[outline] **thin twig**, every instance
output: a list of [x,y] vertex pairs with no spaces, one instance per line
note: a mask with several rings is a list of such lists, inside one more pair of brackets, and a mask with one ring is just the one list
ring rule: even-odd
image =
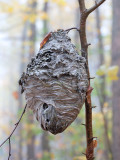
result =
[[85,126],[87,125],[82,123],[81,125]]
[[97,3],[95,0],[95,5],[87,10],[87,13],[88,15],[100,6],[100,5],[106,1],[107,0],[101,0]]
[[11,139],[9,137],[9,155],[8,160],[10,160],[11,154]]
[[8,160],[10,160],[11,154],[11,138],[13,134],[18,126],[26,110],[27,106],[27,104],[26,104],[22,113],[17,123],[16,123],[14,128],[9,136],[0,146],[1,148],[8,140],[9,142],[9,153]]
[[95,79],[95,77],[90,77],[89,80],[91,79]]
[[83,152],[82,154],[86,156],[85,152],[84,154]]
[[79,32],[81,30],[75,27],[73,27],[65,30],[65,31],[69,32],[71,30],[75,29]]
[[94,137],[91,139],[97,139],[99,137]]
[[92,106],[92,109],[96,108],[98,106]]

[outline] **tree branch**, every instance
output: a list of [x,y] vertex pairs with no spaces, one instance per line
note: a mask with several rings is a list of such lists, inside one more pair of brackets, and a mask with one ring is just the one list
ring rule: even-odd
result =
[[76,29],[79,33],[80,29],[79,28],[73,27],[71,28],[64,30],[68,32],[74,29]]
[[86,59],[86,70],[88,77],[89,84],[86,96],[85,103],[86,121],[85,125],[86,129],[86,138],[87,142],[86,157],[87,160],[93,160],[94,158],[94,149],[93,140],[92,117],[92,109],[91,94],[90,94],[92,90],[91,91],[90,81],[90,77],[88,61],[88,49],[89,43],[87,42],[86,29],[86,21],[89,14],[102,4],[105,0],[102,0],[98,3],[97,3],[91,8],[87,10],[85,6],[85,0],[78,0],[80,9],[80,31],[79,31],[81,46],[81,52],[82,56]]
[[9,153],[8,160],[10,160],[11,154],[11,139],[9,137]]
[[85,1],[83,0],[78,0],[80,8],[80,11],[81,13],[85,11],[86,9],[85,5]]
[[26,110],[27,106],[27,104],[26,104],[22,113],[17,123],[16,123],[14,128],[9,136],[0,146],[1,148],[8,140],[9,142],[9,153],[8,160],[10,160],[11,154],[11,138],[13,134],[18,126]]
[[95,0],[95,5],[89,9],[88,8],[87,13],[88,15],[96,9],[103,3],[107,0],[101,0],[97,3]]

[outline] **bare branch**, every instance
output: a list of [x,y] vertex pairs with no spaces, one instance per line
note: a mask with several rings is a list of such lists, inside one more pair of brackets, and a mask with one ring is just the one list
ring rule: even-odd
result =
[[89,80],[94,79],[96,78],[94,77],[89,77]]
[[82,123],[81,125],[85,126],[87,125]]
[[9,153],[8,160],[10,160],[11,154],[11,139],[9,137]]
[[1,148],[8,140],[9,142],[9,153],[8,160],[10,160],[11,154],[11,138],[13,134],[18,126],[26,110],[27,106],[26,104],[24,108],[24,109],[17,123],[16,123],[14,128],[9,136],[0,146]]
[[95,0],[95,5],[89,9],[88,8],[87,13],[88,15],[96,9],[103,3],[107,0],[101,0],[97,3]]
[[[84,58],[85,56],[86,62],[86,69],[88,77],[89,83],[89,87],[90,85],[90,81],[91,79],[89,70],[88,59],[88,47],[89,45],[87,41],[86,30],[86,23],[88,15],[102,4],[105,0],[101,0],[97,3],[95,0],[95,5],[91,8],[87,10],[85,4],[85,0],[78,0],[80,9],[80,31],[79,31],[81,47],[81,53]],[[91,101],[91,96],[89,93],[89,97],[86,97],[85,104],[86,119],[85,123],[86,131],[87,147],[86,158],[88,160],[93,160],[94,158],[94,150],[93,139],[92,122],[92,109],[93,109]]]
[[68,32],[74,29],[76,29],[79,33],[80,29],[79,28],[73,27],[71,28],[64,30]]

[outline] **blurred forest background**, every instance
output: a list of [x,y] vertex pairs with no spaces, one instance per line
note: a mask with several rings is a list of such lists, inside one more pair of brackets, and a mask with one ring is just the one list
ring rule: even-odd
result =
[[[34,55],[36,55],[40,47],[40,43],[44,37],[48,32],[56,30],[60,28],[67,29],[73,27],[79,27],[79,6],[77,0],[0,0],[0,142],[1,144],[10,133],[22,112],[25,102],[24,95],[21,96],[20,89],[18,83],[18,81],[27,64]],[[94,89],[92,93],[93,115],[93,122],[94,136],[97,137],[97,146],[95,150],[95,160],[120,160],[120,122],[119,118],[120,112],[120,79],[119,81],[120,52],[120,0],[108,0],[89,16],[87,23],[87,32],[88,42],[92,44],[89,48],[89,62],[91,77],[95,77],[95,79],[91,80],[91,85]],[[86,159],[84,155],[86,148],[86,142],[85,125],[81,125],[85,123],[85,116],[84,107],[83,107],[78,117],[72,125],[64,132],[55,136],[42,130],[30,110],[28,109],[14,135],[12,138],[12,159],[15,160],[82,160]],[[69,35],[79,51],[80,53],[80,45],[78,32],[72,30]],[[6,160],[8,156],[8,144],[5,144],[0,150],[0,160]],[[93,0],[85,0],[88,8],[96,2]]]

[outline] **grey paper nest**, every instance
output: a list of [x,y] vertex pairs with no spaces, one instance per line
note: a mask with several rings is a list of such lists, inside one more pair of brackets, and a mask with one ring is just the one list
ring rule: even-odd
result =
[[40,122],[42,129],[49,131],[54,134],[60,133],[64,131],[76,118],[85,100],[87,88],[88,88],[88,81],[85,66],[86,62],[84,58],[79,55],[75,47],[71,42],[71,39],[67,35],[67,31],[61,30],[56,31],[58,32],[51,32],[51,35],[46,43],[39,51],[36,57],[32,58],[30,63],[28,64],[26,73],[23,73],[19,83],[21,86],[21,92],[25,92],[26,102],[28,107],[32,109],[36,116],[36,119]]

